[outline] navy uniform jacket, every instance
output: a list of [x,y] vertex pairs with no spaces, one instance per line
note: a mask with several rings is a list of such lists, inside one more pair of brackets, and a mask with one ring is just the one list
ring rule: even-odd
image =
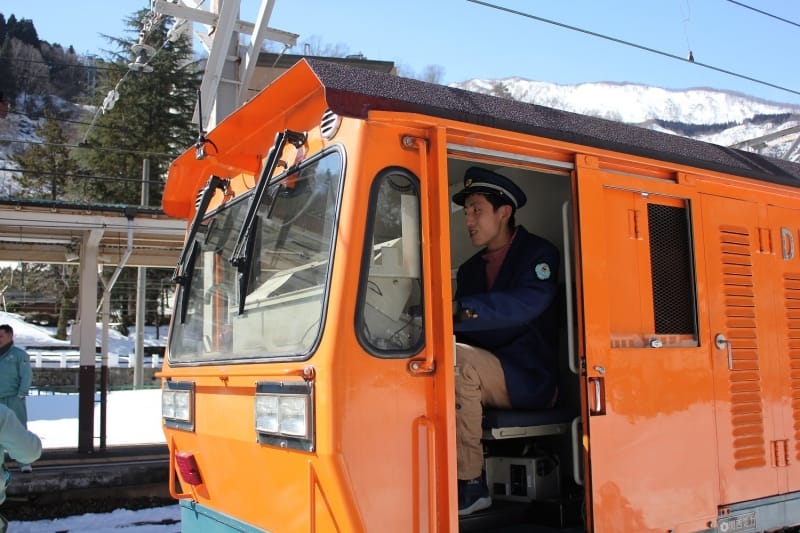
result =
[[558,379],[557,342],[557,324],[553,306],[556,297],[559,260],[558,250],[548,241],[519,227],[491,290],[487,287],[483,249],[458,268],[456,298],[462,308],[468,308],[475,316],[453,324],[457,341],[485,349],[496,355],[502,364],[511,405],[518,408],[540,408],[548,406],[556,394]]

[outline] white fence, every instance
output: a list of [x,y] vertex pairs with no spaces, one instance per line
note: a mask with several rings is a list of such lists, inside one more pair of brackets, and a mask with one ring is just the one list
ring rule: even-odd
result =
[[[71,368],[80,366],[80,352],[78,348],[46,347],[28,347],[26,351],[30,355],[31,365],[36,368]],[[124,354],[108,353],[107,367],[131,368],[135,365],[135,354]],[[143,360],[143,367],[160,368],[163,356],[163,347],[147,347]],[[96,367],[102,366],[101,355],[96,355]]]

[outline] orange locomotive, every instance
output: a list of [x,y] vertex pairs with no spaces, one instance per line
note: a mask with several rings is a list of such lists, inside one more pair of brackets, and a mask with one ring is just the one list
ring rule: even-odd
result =
[[[374,532],[537,531],[539,527],[593,532],[766,531],[800,523],[800,299],[800,165],[584,116],[309,59],[296,65],[223,122],[172,165],[162,202],[166,213],[189,220],[186,246],[175,273],[178,289],[163,377],[163,420],[171,457],[171,492],[181,502],[183,531]],[[529,198],[517,221],[559,247],[560,393],[556,407],[540,411],[486,410],[484,420],[485,466],[493,506],[459,521],[457,514],[452,304],[454,268],[474,252],[463,229],[463,212],[450,201],[468,167],[477,165],[507,175]]]

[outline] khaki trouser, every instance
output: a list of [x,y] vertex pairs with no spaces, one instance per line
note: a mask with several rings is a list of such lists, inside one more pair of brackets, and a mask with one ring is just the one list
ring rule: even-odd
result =
[[483,406],[511,408],[502,367],[498,358],[488,351],[457,342],[455,376],[457,464],[458,479],[467,480],[480,476],[483,468],[483,450],[481,442]]

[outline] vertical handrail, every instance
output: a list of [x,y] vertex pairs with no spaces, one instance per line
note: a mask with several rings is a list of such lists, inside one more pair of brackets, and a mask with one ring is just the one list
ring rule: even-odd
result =
[[[435,358],[436,350],[434,349],[433,328],[425,327],[424,329],[426,352],[424,359],[411,359],[408,364],[409,371],[414,375],[427,375],[435,372]],[[424,294],[433,294],[431,276],[423,274],[431,271],[430,263],[431,258],[430,247],[431,243],[429,224],[421,224],[421,240],[423,252],[422,257],[422,282]],[[428,139],[407,137],[408,142],[416,145],[420,155],[420,164],[419,179],[420,183],[429,184],[427,165],[428,164],[427,153]],[[426,194],[422,194],[420,200],[420,213],[428,216],[430,212],[429,198]]]
[[576,415],[571,424],[571,430],[573,453],[573,478],[577,485],[583,486],[584,482],[580,466],[582,458],[581,449],[582,435],[579,429],[581,422],[581,417]]
[[570,201],[566,200],[562,205],[562,222],[563,244],[565,295],[566,303],[565,308],[567,331],[567,343],[569,367],[572,372],[577,375],[579,374],[579,365],[576,352],[574,339],[573,306],[573,292],[574,288],[572,278],[571,247],[571,241],[569,233],[570,213]]
[[[428,527],[425,531],[432,533],[438,532],[438,524],[436,520],[438,507],[438,495],[437,491],[438,487],[436,476],[436,442],[435,425],[430,419],[424,416],[420,416],[415,421],[415,446],[418,446],[420,428],[424,428],[426,432],[426,441],[427,453],[425,456],[428,481],[427,487],[428,491],[428,507],[427,511],[428,519]],[[417,530],[422,531],[419,527],[419,518],[422,516],[418,509],[420,499],[419,490],[420,488],[419,483],[415,483],[415,490],[417,495],[414,514],[417,524]],[[419,472],[420,468],[420,463],[423,456],[418,450],[414,455],[417,459],[414,464],[415,472]]]

